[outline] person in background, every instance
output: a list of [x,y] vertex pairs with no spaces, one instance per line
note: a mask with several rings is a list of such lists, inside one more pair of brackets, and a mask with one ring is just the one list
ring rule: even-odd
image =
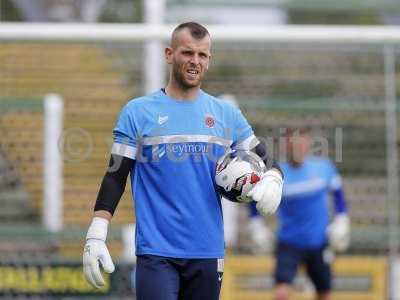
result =
[[[312,140],[307,129],[289,129],[286,136],[287,160],[280,163],[285,179],[282,200],[277,213],[277,228],[275,253],[276,263],[274,275],[275,283],[274,300],[290,300],[290,287],[296,275],[299,265],[304,265],[308,276],[311,280],[317,293],[316,300],[331,300],[331,287],[332,283],[331,266],[332,257],[330,249],[337,251],[344,251],[348,248],[350,240],[350,223],[348,211],[342,186],[342,180],[333,163],[327,158],[310,155]],[[265,226],[264,219],[259,214],[252,202],[250,209],[249,231],[255,248],[267,252],[271,247],[271,231]],[[334,215],[330,222],[330,216],[328,199],[331,194],[333,199]]]

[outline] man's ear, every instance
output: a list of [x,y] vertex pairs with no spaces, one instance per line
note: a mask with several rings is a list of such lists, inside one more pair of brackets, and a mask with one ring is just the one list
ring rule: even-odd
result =
[[172,59],[173,49],[170,47],[166,47],[164,51],[166,61],[168,64],[172,64]]
[[211,62],[211,54],[209,57],[209,60],[206,66],[206,70],[208,70],[210,62]]

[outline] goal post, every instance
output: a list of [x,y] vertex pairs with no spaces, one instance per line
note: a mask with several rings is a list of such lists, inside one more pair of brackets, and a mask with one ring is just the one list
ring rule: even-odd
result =
[[[207,29],[211,32],[213,41],[235,41],[240,42],[253,41],[295,44],[300,43],[336,43],[359,44],[400,44],[400,27],[394,26],[331,26],[297,25],[256,26],[252,25],[207,25]],[[3,22],[0,26],[0,40],[12,40],[35,41],[43,40],[60,41],[111,41],[126,42],[154,40],[168,40],[175,25],[159,24],[108,24],[104,23],[98,24],[64,23],[34,23],[30,24]]]
[[43,224],[46,229],[51,232],[58,232],[63,229],[63,160],[61,140],[63,131],[63,100],[61,96],[57,94],[47,94],[44,99],[44,128],[43,151],[43,196],[42,219]]

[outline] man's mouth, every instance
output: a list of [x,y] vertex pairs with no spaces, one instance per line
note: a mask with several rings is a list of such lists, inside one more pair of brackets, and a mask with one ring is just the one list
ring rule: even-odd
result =
[[191,75],[196,76],[199,74],[199,71],[195,69],[188,69],[186,72]]

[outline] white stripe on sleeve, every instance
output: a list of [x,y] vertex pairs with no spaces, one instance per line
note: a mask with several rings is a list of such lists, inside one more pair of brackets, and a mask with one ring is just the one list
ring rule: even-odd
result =
[[137,150],[136,147],[131,146],[123,144],[117,143],[115,143],[112,145],[111,154],[115,154],[129,158],[134,159],[136,158],[136,154]]
[[331,179],[330,184],[330,186],[331,190],[335,190],[339,189],[342,185],[342,181],[341,177],[342,176],[336,175]]
[[257,139],[255,135],[252,135],[250,136],[240,143],[234,146],[233,149],[235,150],[239,150],[248,151],[252,149],[258,145],[259,144],[259,140]]

